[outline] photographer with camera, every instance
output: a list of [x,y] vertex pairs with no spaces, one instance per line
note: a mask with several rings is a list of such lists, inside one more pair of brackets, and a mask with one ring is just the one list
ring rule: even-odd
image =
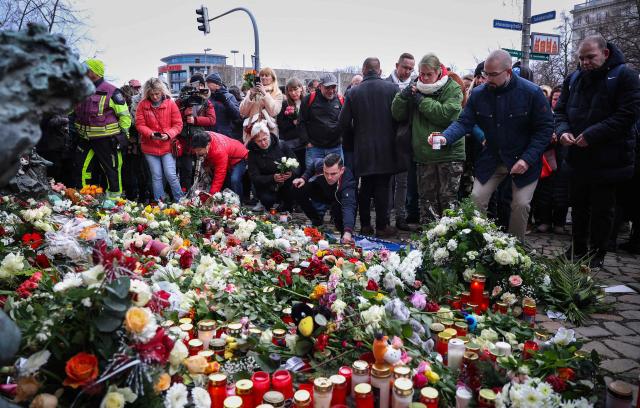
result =
[[241,118],[239,110],[239,103],[235,96],[229,91],[218,73],[214,72],[206,76],[206,84],[211,93],[210,101],[212,102],[215,112],[216,118],[216,122],[213,128],[214,132],[228,136],[233,138],[233,133],[234,123],[239,121]]
[[179,176],[181,186],[183,190],[188,190],[191,186],[193,182],[193,169],[194,157],[191,147],[191,139],[195,130],[199,130],[212,131],[216,123],[216,113],[212,103],[209,99],[209,90],[206,85],[204,77],[201,73],[196,73],[189,79],[189,84],[181,89],[180,95],[176,102],[181,114],[183,125],[182,131],[178,137],[182,148],[182,155],[176,158],[177,169]]

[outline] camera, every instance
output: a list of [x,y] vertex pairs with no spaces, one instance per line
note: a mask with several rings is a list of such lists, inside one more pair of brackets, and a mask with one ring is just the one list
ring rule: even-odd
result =
[[182,88],[179,95],[178,99],[180,103],[183,108],[187,107],[191,107],[204,104],[206,100],[207,89],[201,90],[194,86],[188,85]]

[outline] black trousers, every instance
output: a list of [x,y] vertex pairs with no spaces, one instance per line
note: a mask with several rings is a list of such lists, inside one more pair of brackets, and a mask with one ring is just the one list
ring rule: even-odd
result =
[[290,178],[276,190],[265,188],[256,188],[257,198],[267,210],[273,208],[276,203],[280,203],[279,211],[292,211],[294,197],[293,192],[294,188]]
[[573,244],[574,252],[579,254],[588,252],[590,244],[590,251],[598,251],[601,255],[606,252],[609,238],[612,231],[615,213],[617,183],[595,183],[584,180],[579,180],[572,178],[570,186],[570,197],[572,208],[572,218]]
[[344,225],[342,211],[342,206],[337,200],[334,195],[328,194],[326,188],[326,181],[323,186],[320,179],[325,179],[321,176],[306,183],[302,188],[293,188],[294,197],[299,204],[302,210],[311,221],[314,226],[319,226],[323,224],[322,216],[312,203],[315,202],[322,203],[330,206],[330,213],[336,228],[342,234],[344,231]]
[[391,174],[376,175],[364,176],[360,178],[360,189],[358,197],[358,203],[360,215],[360,223],[362,227],[371,225],[370,203],[372,196],[375,202],[376,218],[376,229],[383,229],[389,225],[390,185]]
[[93,185],[101,184],[98,173],[102,173],[106,181],[106,190],[110,192],[119,194],[122,193],[122,170],[123,160],[122,153],[118,148],[118,143],[115,137],[104,137],[96,139],[80,139],[77,146],[76,163],[76,172],[79,177],[79,181],[78,186]]
[[194,156],[191,154],[185,153],[176,159],[176,170],[177,170],[180,182],[180,186],[182,187],[183,191],[188,191],[191,187],[193,183],[193,178]]

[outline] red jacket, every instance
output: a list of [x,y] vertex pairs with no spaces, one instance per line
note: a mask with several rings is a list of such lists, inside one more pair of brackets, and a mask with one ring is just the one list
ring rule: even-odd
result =
[[[216,120],[215,110],[213,105],[211,101],[207,99],[206,101],[206,105],[201,108],[194,116],[194,122],[193,126],[212,128],[215,126]],[[183,123],[187,124],[186,120],[187,116],[192,115],[193,111],[192,107],[183,108],[178,100],[176,103],[180,110]]]
[[231,138],[224,135],[212,132],[207,132],[211,137],[211,143],[204,163],[214,169],[214,174],[210,190],[211,194],[221,191],[228,172],[231,168],[241,161],[247,159],[248,151],[242,142]]
[[[143,153],[153,155],[160,156],[171,152],[171,140],[180,134],[183,126],[178,107],[172,99],[167,98],[162,101],[160,106],[156,108],[153,107],[150,100],[146,99],[142,100],[139,104],[136,113],[136,127],[140,136],[141,149]],[[162,140],[152,139],[151,136],[154,132],[165,133],[169,135],[169,140]]]

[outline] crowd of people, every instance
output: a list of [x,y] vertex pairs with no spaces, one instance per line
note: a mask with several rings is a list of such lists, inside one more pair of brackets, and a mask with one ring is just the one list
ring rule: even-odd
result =
[[415,231],[467,197],[523,242],[529,229],[564,235],[568,217],[572,224],[572,245],[567,251],[567,257],[590,257],[592,265],[601,266],[605,253],[617,247],[616,237],[622,225],[632,221],[631,240],[619,247],[640,254],[640,165],[636,143],[640,113],[640,82],[637,73],[626,65],[621,50],[598,35],[583,39],[578,48],[579,67],[559,85],[534,84],[531,70],[517,63],[503,50],[492,51],[471,75],[458,76],[432,52],[417,60],[409,53],[401,54],[390,76],[382,78],[379,58],[367,58],[343,95],[339,94],[337,78],[331,73],[304,82],[292,77],[281,87],[273,68],[261,68],[254,83],[242,90],[227,87],[218,73],[194,74],[175,101],[162,79],[132,80],[120,89],[104,80],[104,64],[97,59],[86,60],[87,74],[96,87],[95,93],[78,105],[71,115],[50,115],[42,120],[43,137],[36,150],[55,164],[49,170],[52,177],[69,185],[103,184],[108,198],[121,197],[141,201],[175,201],[197,193],[213,194],[229,187],[256,210],[303,211],[315,227],[323,224],[327,209],[344,242],[352,242],[358,214],[361,234],[390,238],[399,230]]

